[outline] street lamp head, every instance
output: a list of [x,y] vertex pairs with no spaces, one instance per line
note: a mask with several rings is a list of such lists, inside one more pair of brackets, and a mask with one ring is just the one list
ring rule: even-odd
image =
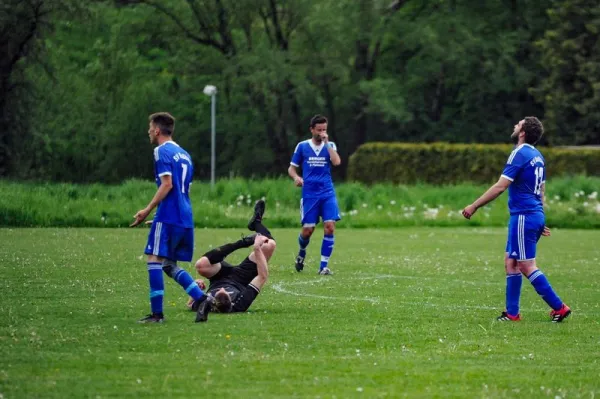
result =
[[217,89],[216,86],[210,85],[206,85],[203,90],[203,93],[208,96],[212,96],[216,94],[217,93]]

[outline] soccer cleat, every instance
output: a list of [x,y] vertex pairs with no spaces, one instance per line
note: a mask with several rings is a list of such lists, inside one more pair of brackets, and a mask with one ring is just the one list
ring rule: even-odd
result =
[[561,322],[565,319],[571,314],[571,310],[570,309],[567,305],[563,304],[561,308],[557,311],[553,310],[550,313],[551,318],[552,318],[551,322],[557,323]]
[[265,211],[265,201],[261,199],[256,202],[254,208],[254,213],[248,223],[248,229],[252,231],[255,231],[255,224],[258,222],[262,222],[262,218]]
[[257,234],[252,234],[248,236],[242,236],[241,241],[243,241],[244,245],[247,247],[249,247],[253,245],[255,241]]
[[319,275],[331,275],[333,274],[331,270],[327,267],[325,267],[319,271]]
[[152,313],[139,320],[138,323],[163,323],[164,321],[164,317],[162,313],[160,313],[156,314]]
[[212,302],[212,297],[209,296],[202,300],[198,300],[192,305],[192,309],[196,311],[196,316],[195,323],[202,322],[206,322],[208,318],[208,314],[211,310]]
[[297,255],[295,266],[297,272],[301,272],[303,270],[304,266],[304,257],[298,256]]
[[510,315],[505,311],[503,311],[501,315],[498,318],[497,316],[497,321],[521,321],[521,319],[520,314],[519,314],[515,316]]

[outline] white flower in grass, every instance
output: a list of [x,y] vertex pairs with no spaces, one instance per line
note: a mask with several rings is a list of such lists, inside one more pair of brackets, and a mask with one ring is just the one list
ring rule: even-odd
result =
[[583,201],[583,206],[585,207],[589,206],[589,204],[586,200],[584,203]]
[[383,209],[383,206],[382,205],[378,205],[377,208],[379,210]]
[[413,212],[416,210],[416,207],[412,206],[414,207],[410,207],[409,209],[412,213]]
[[596,204],[596,212],[599,213],[600,213],[600,203]]
[[242,203],[238,201],[237,204],[238,208],[239,207],[243,204]]
[[593,192],[589,195],[588,194],[588,199],[593,200],[597,199],[598,193],[595,191]]
[[580,196],[584,196],[585,194],[586,193],[582,190],[579,191]]
[[369,206],[365,203],[363,203],[362,206],[363,208],[367,208]]
[[246,201],[247,204],[251,204],[251,199],[248,197]]
[[427,208],[423,213],[425,218],[429,219],[433,219],[437,218],[439,211],[439,209],[435,208]]
[[278,202],[276,202],[276,207],[280,207],[280,203]]
[[574,194],[575,198],[579,198],[580,195],[579,192],[577,192]]
[[242,201],[244,198],[244,196],[243,195],[239,195],[237,198],[238,201]]
[[396,201],[395,200],[391,200],[390,203],[391,205],[395,205],[396,203]]
[[553,199],[556,201],[560,201],[560,196],[556,195],[555,195]]
[[264,196],[260,198],[264,201],[266,201],[266,197]]

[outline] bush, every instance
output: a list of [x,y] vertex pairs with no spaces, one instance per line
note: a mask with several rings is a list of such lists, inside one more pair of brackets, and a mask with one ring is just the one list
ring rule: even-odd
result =
[[[348,180],[371,184],[377,182],[386,182],[408,184],[420,183],[443,184],[454,184],[462,182],[489,183],[498,179],[513,147],[509,145],[496,144],[488,145],[453,144],[443,143],[423,144],[401,143],[369,143],[362,146],[350,157],[348,169]],[[600,176],[600,151],[591,149],[585,150],[549,148],[540,148],[546,161],[548,178],[576,175]]]

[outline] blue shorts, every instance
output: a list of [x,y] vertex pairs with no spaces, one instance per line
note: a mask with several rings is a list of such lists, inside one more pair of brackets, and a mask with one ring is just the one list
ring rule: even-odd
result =
[[194,228],[185,228],[154,221],[149,232],[148,241],[144,253],[147,255],[155,255],[159,257],[175,261],[180,261],[191,262],[194,248]]
[[535,213],[511,215],[509,223],[506,250],[508,257],[520,261],[533,260],[536,256],[536,246],[545,226],[545,215],[539,211]]
[[334,196],[324,198],[311,198],[301,199],[300,205],[301,223],[304,227],[314,227],[319,222],[319,218],[322,218],[323,222],[334,221],[340,220],[339,210],[336,197]]

